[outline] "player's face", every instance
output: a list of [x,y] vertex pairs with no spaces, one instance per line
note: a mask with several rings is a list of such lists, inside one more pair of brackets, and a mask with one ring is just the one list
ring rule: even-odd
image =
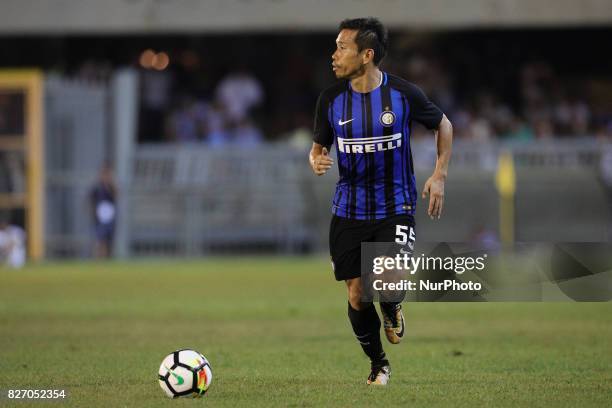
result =
[[355,39],[357,35],[357,30],[342,29],[340,32],[336,40],[337,49],[332,56],[332,68],[337,78],[342,79],[351,79],[362,75],[365,71],[364,56],[365,50],[359,52]]

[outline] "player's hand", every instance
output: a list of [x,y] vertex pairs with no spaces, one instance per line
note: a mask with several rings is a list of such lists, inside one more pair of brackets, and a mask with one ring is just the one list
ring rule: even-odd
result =
[[322,154],[315,156],[311,164],[313,170],[316,175],[320,176],[324,174],[333,166],[334,162],[332,158],[329,155],[327,148],[323,146],[322,150]]
[[444,201],[444,178],[434,174],[427,180],[424,186],[422,194],[422,198],[426,199],[429,194],[429,206],[427,212],[431,219],[440,218],[442,212]]

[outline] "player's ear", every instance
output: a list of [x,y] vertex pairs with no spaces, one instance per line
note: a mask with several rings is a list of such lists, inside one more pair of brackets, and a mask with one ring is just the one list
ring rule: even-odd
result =
[[365,65],[371,61],[373,60],[374,54],[374,50],[372,49],[366,49],[363,56],[363,64]]

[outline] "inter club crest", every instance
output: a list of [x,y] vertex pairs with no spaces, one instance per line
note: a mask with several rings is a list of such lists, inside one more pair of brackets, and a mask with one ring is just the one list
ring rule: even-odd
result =
[[395,123],[396,117],[394,113],[387,107],[386,106],[385,111],[384,110],[381,114],[379,118],[380,123],[385,127],[389,127],[393,125]]

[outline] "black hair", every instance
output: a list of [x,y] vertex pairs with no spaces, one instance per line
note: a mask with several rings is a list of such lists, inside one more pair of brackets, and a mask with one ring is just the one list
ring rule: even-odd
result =
[[382,23],[374,17],[346,19],[341,22],[339,26],[339,30],[347,29],[356,30],[358,31],[355,40],[359,52],[365,49],[374,49],[374,64],[378,65],[387,53],[388,32]]

